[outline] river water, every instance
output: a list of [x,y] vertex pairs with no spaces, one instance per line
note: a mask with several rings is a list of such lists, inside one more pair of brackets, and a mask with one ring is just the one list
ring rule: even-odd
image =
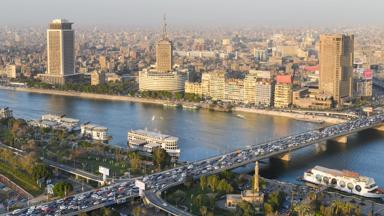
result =
[[[68,115],[66,116],[79,119],[83,123],[89,121],[93,123],[108,127],[110,135],[113,137],[112,144],[125,147],[126,143],[128,130],[135,129],[142,129],[155,130],[167,134],[179,137],[179,145],[181,149],[181,160],[194,160],[201,159],[257,143],[262,143],[266,141],[320,127],[320,124],[300,121],[287,118],[244,113],[245,119],[240,118],[232,113],[213,112],[205,110],[189,111],[178,109],[168,109],[158,105],[102,100],[93,100],[73,97],[59,96],[0,90],[0,107],[7,106],[14,110],[14,116],[29,119],[36,119],[47,113]],[[384,149],[383,134],[373,131],[367,131],[350,137],[348,145],[331,142],[321,145],[309,147],[294,153],[292,161],[285,163],[274,161],[268,162],[262,172],[263,176],[294,182],[305,170],[317,165],[322,165],[330,168],[345,169],[350,169],[375,178],[378,183],[384,186]]]

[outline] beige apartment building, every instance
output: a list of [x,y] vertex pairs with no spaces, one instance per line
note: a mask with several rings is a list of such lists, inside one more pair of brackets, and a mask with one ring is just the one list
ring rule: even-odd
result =
[[257,74],[253,73],[248,73],[250,74],[247,74],[243,82],[244,86],[244,103],[255,103],[256,101],[256,88],[257,78]]
[[105,84],[106,80],[106,77],[104,72],[100,71],[95,71],[91,73],[91,85],[95,86],[96,85]]
[[327,95],[332,96],[334,101],[339,105],[343,103],[344,99],[352,96],[352,79],[354,52],[354,36],[352,35],[336,34],[338,35],[321,35],[320,38],[319,50],[320,52],[320,74],[319,87],[320,91]]
[[279,75],[277,76],[276,77],[276,82],[274,94],[274,107],[279,108],[284,108],[289,107],[292,103],[292,80],[291,75]]
[[241,102],[245,103],[262,105],[267,106],[271,106],[273,99],[273,83],[271,79],[270,72],[266,71],[257,71],[251,70],[244,79],[226,79],[224,71],[217,71],[209,73],[202,73],[202,80],[201,84],[193,83],[186,82],[186,92],[192,93],[193,92],[200,92],[201,88],[201,94],[204,96],[210,97],[214,100],[219,100],[235,102]]
[[7,65],[3,68],[0,68],[0,75],[5,76],[8,78],[17,78],[18,74],[17,71],[18,73],[18,67],[15,65]]
[[256,89],[255,104],[257,105],[261,105],[269,107],[270,106],[273,104],[274,94],[273,96],[274,86],[272,80],[268,79],[264,79],[264,80],[261,79],[257,81],[256,85]]
[[210,77],[211,77],[210,73],[202,73],[202,78],[201,82],[202,94],[204,96],[209,97],[210,91]]
[[99,56],[99,64],[101,69],[104,70],[108,69],[108,64],[106,56]]
[[209,96],[214,100],[224,100],[225,98],[225,73],[223,72],[212,72],[211,74],[210,72],[209,87]]
[[203,95],[202,87],[202,83],[192,82],[186,81],[185,84],[185,93],[194,94],[201,96]]
[[315,92],[311,91],[307,88],[303,88],[293,91],[293,95],[292,102],[293,106],[300,108],[310,109],[323,110],[330,109],[332,106],[332,101],[331,97],[324,94],[322,94],[317,91]]
[[224,99],[225,101],[236,102],[243,102],[244,100],[244,81],[241,79],[227,79],[225,82],[224,95]]

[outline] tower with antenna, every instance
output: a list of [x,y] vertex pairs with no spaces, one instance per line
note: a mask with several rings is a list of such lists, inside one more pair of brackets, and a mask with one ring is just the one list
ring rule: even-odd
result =
[[156,47],[156,68],[158,72],[167,73],[165,72],[170,72],[172,71],[173,63],[173,48],[172,41],[168,39],[167,30],[166,16],[164,13],[163,19],[163,23],[162,34],[161,39],[157,42]]
[[163,41],[165,39],[167,39],[167,27],[166,18],[166,14],[164,14],[163,17],[163,26],[162,33],[162,37]]

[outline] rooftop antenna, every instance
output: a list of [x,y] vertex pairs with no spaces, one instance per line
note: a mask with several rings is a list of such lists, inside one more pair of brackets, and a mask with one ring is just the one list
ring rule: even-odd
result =
[[167,26],[166,19],[166,14],[164,14],[163,17],[163,31],[162,35],[163,39],[166,39],[167,37],[167,28],[166,30]]

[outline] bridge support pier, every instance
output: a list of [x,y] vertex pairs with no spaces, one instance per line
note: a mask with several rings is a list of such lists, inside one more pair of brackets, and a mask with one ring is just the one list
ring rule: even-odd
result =
[[279,155],[273,156],[273,158],[288,162],[289,161],[291,160],[291,154],[289,151],[288,153],[284,153]]
[[374,129],[379,131],[384,132],[384,125],[381,125],[374,128]]
[[342,136],[334,138],[334,142],[335,141],[339,143],[347,143],[348,141],[347,136]]
[[315,146],[316,152],[323,152],[327,150],[327,147],[326,142],[319,142],[321,143],[316,143]]

